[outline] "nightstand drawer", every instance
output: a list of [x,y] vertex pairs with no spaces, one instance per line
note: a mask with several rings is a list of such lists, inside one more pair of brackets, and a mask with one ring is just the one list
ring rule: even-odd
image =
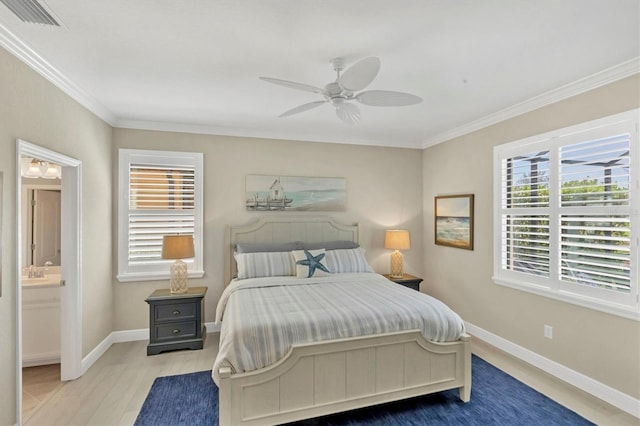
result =
[[196,337],[197,331],[197,321],[186,321],[163,324],[158,324],[154,327],[155,339],[152,340],[159,342],[169,340],[174,340],[184,338],[192,338]]
[[172,321],[190,319],[196,319],[198,300],[196,303],[192,302],[188,303],[160,304],[154,306],[154,318],[156,322]]

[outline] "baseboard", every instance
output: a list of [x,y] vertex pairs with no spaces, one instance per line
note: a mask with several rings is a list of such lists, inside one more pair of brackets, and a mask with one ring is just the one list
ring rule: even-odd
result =
[[43,365],[55,364],[60,363],[60,352],[53,352],[51,353],[43,353],[32,355],[23,355],[22,363],[22,367],[31,367]]
[[511,355],[536,367],[559,379],[572,385],[636,417],[640,418],[640,400],[634,398],[624,393],[549,359],[465,321],[466,330],[472,335]]
[[110,333],[107,337],[96,346],[87,356],[82,359],[81,366],[81,375],[84,375],[89,368],[108,350],[113,343],[113,333]]
[[149,340],[149,328],[143,329],[129,330],[117,331],[110,333],[113,337],[113,343],[131,342],[132,341]]
[[[129,342],[149,339],[149,329],[135,329],[133,330],[129,330],[115,331],[111,333],[92,350],[82,361],[82,375],[115,343]],[[220,331],[221,325],[220,323],[210,322],[205,324],[207,334]]]

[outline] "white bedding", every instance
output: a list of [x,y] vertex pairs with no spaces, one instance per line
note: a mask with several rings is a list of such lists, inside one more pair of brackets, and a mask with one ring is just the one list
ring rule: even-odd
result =
[[294,344],[378,334],[406,330],[420,330],[426,339],[439,342],[458,340],[465,331],[462,319],[443,303],[434,298],[391,282],[376,273],[346,273],[314,278],[270,277],[232,281],[223,293],[217,307],[216,322],[222,321],[219,351],[213,367],[214,382],[219,383],[218,371],[220,367],[229,366],[234,373],[253,371],[273,364],[283,357]]

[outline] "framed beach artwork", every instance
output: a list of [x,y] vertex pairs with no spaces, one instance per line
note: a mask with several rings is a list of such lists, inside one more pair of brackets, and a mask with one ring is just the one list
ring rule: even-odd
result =
[[337,177],[307,177],[264,175],[246,175],[246,210],[251,211],[346,211],[346,179]]
[[474,220],[474,194],[467,194],[463,195],[435,196],[435,244],[454,247],[464,249],[473,250]]

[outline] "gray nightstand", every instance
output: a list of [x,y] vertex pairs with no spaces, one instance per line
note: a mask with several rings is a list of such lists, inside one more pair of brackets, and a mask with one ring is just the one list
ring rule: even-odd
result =
[[164,351],[180,349],[202,349],[206,335],[206,329],[204,325],[204,297],[207,291],[207,287],[192,287],[184,294],[173,294],[167,289],[156,290],[145,300],[149,305],[149,315],[150,339],[147,349],[147,355],[154,355]]
[[420,292],[420,284],[424,279],[408,274],[404,274],[402,278],[392,278],[387,274],[383,274],[383,276],[391,281]]

